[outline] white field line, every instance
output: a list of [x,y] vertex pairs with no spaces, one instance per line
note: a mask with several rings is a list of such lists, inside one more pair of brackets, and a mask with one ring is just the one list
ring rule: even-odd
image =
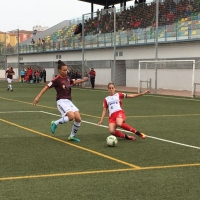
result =
[[[146,135],[146,137],[157,140],[169,143],[178,145],[187,147],[191,148],[198,149],[200,150],[200,147],[189,145],[182,143],[172,141],[163,139],[161,138],[150,136]],[[56,114],[43,111],[39,111],[41,112],[49,115],[58,116],[60,117],[60,115]],[[93,125],[97,126],[97,124],[95,123],[90,122],[82,120],[82,122]],[[108,128],[108,126],[100,125],[99,126],[101,127]],[[124,132],[126,132],[131,133],[128,131],[120,129],[121,130]]]
[[34,113],[40,112],[42,111],[6,111],[4,112],[0,112],[0,114],[4,114],[17,113],[33,113],[36,112]]

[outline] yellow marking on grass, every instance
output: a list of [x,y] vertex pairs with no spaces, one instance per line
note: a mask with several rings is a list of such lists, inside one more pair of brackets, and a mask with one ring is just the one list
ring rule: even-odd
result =
[[[0,97],[0,99],[2,99],[16,102],[20,103],[29,104],[27,105],[32,105],[33,107],[33,104],[32,103],[23,101],[11,99],[2,97]],[[40,107],[47,108],[57,110],[57,108],[46,106],[38,104],[36,105]],[[100,120],[101,117],[90,115],[82,113],[81,114],[81,115],[95,118],[99,118]],[[109,117],[104,117],[107,118]]]
[[190,164],[181,164],[173,165],[159,166],[155,166],[145,167],[141,167],[140,170],[146,170],[155,169],[159,169],[174,168],[187,167],[191,167],[200,166],[200,163],[194,163]]
[[70,146],[72,146],[79,149],[92,153],[105,158],[112,160],[121,164],[123,164],[133,168],[139,169],[140,167],[136,165],[120,160],[104,154],[98,152],[93,150],[88,149],[84,147],[79,146],[72,143],[68,142],[65,141],[49,135],[45,134],[41,132],[37,131],[34,130],[11,122],[0,118],[0,121],[4,122],[8,124],[12,125],[25,130],[35,133],[44,137],[45,137],[55,140],[59,142],[61,142]]
[[0,178],[0,181],[11,180],[23,179],[40,178],[54,177],[65,176],[79,175],[92,174],[106,173],[113,172],[117,172],[130,171],[134,169],[132,168],[128,168],[130,169],[121,169],[107,170],[103,170],[91,171],[75,172],[70,172],[54,174],[50,174],[34,175],[23,176],[9,177],[4,177]]
[[159,117],[180,117],[195,116],[200,116],[200,114],[179,114],[177,115],[154,115],[140,116],[126,116],[126,118],[144,118]]
[[104,170],[86,171],[80,172],[69,172],[53,174],[49,174],[33,175],[22,176],[8,177],[2,177],[1,176],[0,181],[15,180],[25,179],[40,178],[57,177],[67,176],[80,175],[94,174],[107,173],[123,172],[132,171],[149,170],[163,169],[170,168],[190,167],[200,166],[200,163],[196,163],[192,164],[180,164],[176,165],[160,166],[152,166],[148,167],[134,168],[118,169]]
[[[16,102],[20,103],[29,104],[27,105],[32,105],[33,107],[33,103],[23,101],[11,99],[2,97],[0,97],[0,99],[2,99]],[[42,105],[37,105],[37,106],[45,108],[55,109],[56,111],[56,108]]]

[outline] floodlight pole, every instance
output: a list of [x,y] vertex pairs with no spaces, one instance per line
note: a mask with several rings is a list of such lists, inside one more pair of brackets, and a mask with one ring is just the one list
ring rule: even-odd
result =
[[113,32],[114,38],[114,60],[113,64],[112,77],[111,81],[114,83],[115,83],[115,77],[116,63],[116,8],[115,7],[113,8],[114,14],[114,34]]
[[18,63],[17,61],[18,69],[18,80],[20,77],[20,58],[19,45],[19,29],[17,29],[17,57]]
[[[156,38],[155,43],[155,60],[157,61],[158,59],[158,20],[159,6],[159,2],[160,1],[156,0],[156,25],[155,40]],[[155,64],[155,90],[154,92],[156,95],[157,91],[157,62]]]
[[84,13],[82,16],[82,78],[84,78],[84,64],[85,66],[84,59]]

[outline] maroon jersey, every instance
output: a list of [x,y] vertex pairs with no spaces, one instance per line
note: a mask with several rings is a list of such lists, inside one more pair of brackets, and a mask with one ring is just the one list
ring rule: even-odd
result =
[[6,71],[7,75],[7,79],[8,78],[12,79],[13,77],[12,73],[13,75],[14,73],[14,71],[12,70],[8,70]]
[[71,87],[73,83],[73,81],[70,77],[66,76],[67,77],[61,77],[59,74],[57,77],[52,80],[52,81],[47,84],[47,85],[49,88],[53,88],[54,87],[57,93],[56,100],[63,99],[67,99],[72,100],[71,93]]

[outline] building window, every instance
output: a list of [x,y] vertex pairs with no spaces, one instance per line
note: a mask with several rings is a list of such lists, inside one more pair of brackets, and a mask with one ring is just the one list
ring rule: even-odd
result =
[[123,56],[123,52],[119,52],[119,56]]
[[56,55],[56,59],[61,59],[61,55]]

